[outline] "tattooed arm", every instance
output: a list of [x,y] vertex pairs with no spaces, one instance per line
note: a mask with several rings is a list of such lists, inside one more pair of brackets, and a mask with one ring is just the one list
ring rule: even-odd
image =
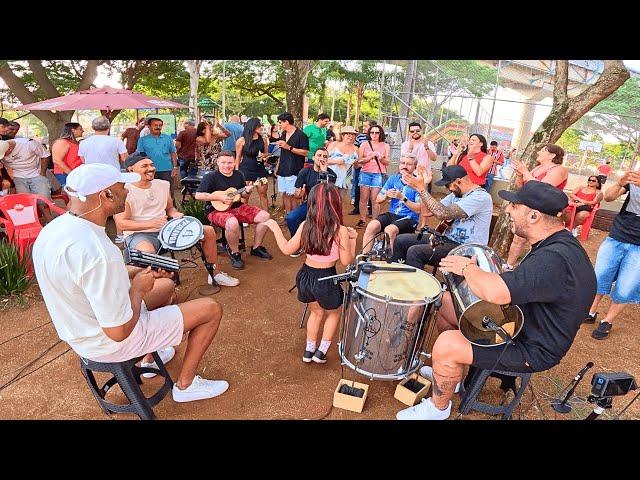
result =
[[414,189],[419,192],[422,202],[430,212],[440,220],[450,220],[467,218],[465,211],[457,205],[452,205],[446,206],[428,193],[426,187],[430,183],[432,178],[431,170],[419,168],[417,177],[403,172],[403,181]]

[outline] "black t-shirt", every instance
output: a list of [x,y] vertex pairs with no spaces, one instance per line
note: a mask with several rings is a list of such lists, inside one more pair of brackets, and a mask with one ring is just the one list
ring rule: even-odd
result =
[[533,245],[531,251],[514,271],[501,273],[511,295],[511,304],[519,306],[524,313],[524,324],[520,333],[514,340],[514,345],[521,349],[526,360],[536,372],[548,369],[559,363],[571,346],[583,319],[588,313],[596,292],[596,279],[594,270],[587,254],[577,239],[568,231],[562,230]]
[[640,245],[640,187],[631,184],[627,184],[624,189],[629,192],[627,197],[624,202],[619,214],[615,218],[610,231],[609,236],[618,241],[625,243],[630,243],[636,245]]
[[[297,175],[303,167],[307,156],[294,154],[285,147],[281,149],[280,156],[280,163],[278,172],[278,176],[287,177]],[[286,143],[293,148],[308,150],[309,148],[309,140],[306,134],[301,130],[296,128],[296,129]],[[283,132],[280,138],[282,140],[286,140],[286,132]]]
[[[312,166],[308,168],[304,168],[298,175],[295,184],[295,188],[301,188],[304,184],[307,196],[312,187],[316,185],[319,181],[320,172],[315,170]],[[328,181],[335,184],[337,176],[335,172],[331,168],[327,168],[327,175]]]
[[[208,193],[212,193],[216,191],[224,191],[231,187],[238,189],[245,187],[245,178],[241,171],[234,170],[232,175],[228,177],[224,175],[219,171],[209,172],[205,174],[198,189],[198,192]],[[209,214],[213,209],[211,203],[207,201],[205,204],[205,214]],[[230,206],[232,208],[237,208],[242,202],[236,202]]]

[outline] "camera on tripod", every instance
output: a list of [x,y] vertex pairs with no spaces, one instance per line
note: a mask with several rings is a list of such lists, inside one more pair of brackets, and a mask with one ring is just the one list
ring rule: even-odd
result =
[[600,398],[605,397],[609,397],[625,395],[630,391],[636,389],[637,387],[634,377],[629,374],[622,372],[616,373],[597,373],[592,377],[591,384],[592,385],[591,396]]

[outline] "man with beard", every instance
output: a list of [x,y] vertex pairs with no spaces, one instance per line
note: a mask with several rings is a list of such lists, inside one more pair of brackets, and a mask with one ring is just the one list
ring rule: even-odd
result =
[[422,202],[428,211],[427,216],[434,215],[441,221],[452,222],[443,234],[447,240],[444,244],[432,248],[426,235],[419,241],[414,233],[399,235],[394,244],[394,262],[404,258],[407,264],[422,269],[427,265],[437,266],[442,258],[458,245],[466,243],[478,243],[486,246],[489,239],[489,231],[493,207],[491,196],[481,187],[473,183],[463,167],[456,165],[442,168],[442,179],[435,183],[439,186],[446,186],[451,193],[439,201],[427,193],[427,186],[432,180],[431,170],[418,169],[418,177],[404,173],[401,180],[419,192]]
[[[426,169],[433,169],[437,157],[435,145],[425,137],[422,136],[421,129],[421,125],[417,122],[411,122],[409,125],[409,139],[401,144],[401,154],[410,153],[414,154],[417,159],[417,166],[421,166]],[[428,192],[431,193],[431,183],[428,187]]]
[[371,251],[373,238],[382,230],[389,236],[390,245],[392,246],[398,234],[409,234],[414,233],[418,222],[421,204],[418,192],[402,181],[403,172],[412,176],[418,162],[416,156],[411,153],[403,153],[400,159],[399,166],[399,172],[389,178],[380,191],[375,201],[380,204],[390,201],[389,211],[379,216],[368,224],[364,234],[362,253]]
[[96,163],[79,166],[68,175],[65,191],[71,196],[69,212],[59,217],[43,228],[33,246],[33,264],[39,287],[57,333],[79,356],[99,362],[122,362],[181,343],[184,333],[188,333],[186,351],[172,391],[174,402],[184,402],[216,397],[228,389],[228,382],[207,380],[196,374],[200,363],[217,332],[222,316],[222,306],[208,297],[175,304],[175,288],[170,274],[162,270],[154,271],[149,268],[140,271],[130,280],[120,251],[104,233],[107,218],[123,211],[128,192],[124,183],[140,181],[140,174],[122,173],[114,166]]
[[433,382],[433,396],[423,400],[420,404],[398,412],[396,418],[402,420],[444,420],[451,414],[451,399],[462,379],[465,366],[469,365],[486,370],[499,370],[511,372],[530,373],[546,370],[558,364],[570,348],[596,291],[596,278],[588,256],[578,241],[564,227],[561,214],[568,202],[566,195],[560,190],[544,182],[530,181],[517,192],[499,191],[500,197],[510,202],[506,209],[511,219],[513,232],[527,239],[532,244],[532,250],[514,270],[499,274],[482,270],[474,259],[461,256],[447,256],[440,261],[440,270],[464,277],[471,292],[482,300],[497,305],[518,305],[523,312],[524,322],[521,331],[513,341],[494,348],[481,347],[470,343],[457,328],[456,317],[450,293],[443,295],[438,322],[441,332],[433,346],[432,355],[433,367],[424,366],[419,373]]

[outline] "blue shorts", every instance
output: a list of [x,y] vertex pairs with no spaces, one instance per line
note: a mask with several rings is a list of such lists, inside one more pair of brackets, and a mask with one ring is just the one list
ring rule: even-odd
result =
[[597,279],[597,294],[604,295],[609,294],[614,302],[620,304],[633,303],[640,304],[640,246],[629,243],[624,243],[607,236],[601,245],[598,251],[595,266],[595,271]]
[[382,180],[382,173],[372,173],[360,171],[359,186],[365,186],[371,188],[382,188],[383,185]]

